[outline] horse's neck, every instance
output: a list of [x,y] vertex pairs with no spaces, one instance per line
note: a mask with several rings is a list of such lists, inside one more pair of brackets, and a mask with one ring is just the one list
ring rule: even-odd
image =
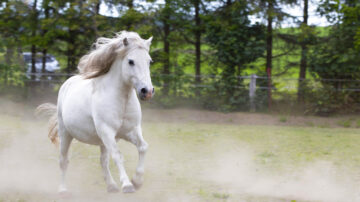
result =
[[102,77],[100,79],[101,86],[102,90],[106,91],[107,95],[114,95],[113,99],[118,99],[116,100],[123,103],[121,104],[126,104],[129,98],[129,96],[132,90],[132,87],[126,84],[121,78],[122,73],[121,70],[121,62],[120,60],[116,60],[113,64],[108,73],[107,73]]

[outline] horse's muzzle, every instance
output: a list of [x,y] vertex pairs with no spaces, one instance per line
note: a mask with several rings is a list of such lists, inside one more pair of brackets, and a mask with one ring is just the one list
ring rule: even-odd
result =
[[146,101],[151,99],[155,93],[155,91],[153,87],[150,91],[148,88],[142,88],[139,93],[139,95],[140,99]]

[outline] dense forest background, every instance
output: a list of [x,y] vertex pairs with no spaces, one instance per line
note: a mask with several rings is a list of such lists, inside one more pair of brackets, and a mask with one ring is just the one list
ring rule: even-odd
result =
[[[329,25],[325,27],[319,27],[309,24],[309,0],[257,0],[253,1],[219,0],[151,0],[145,1],[135,0],[2,0],[0,6],[0,95],[8,94],[10,89],[25,89],[29,96],[29,89],[36,87],[36,81],[55,82],[47,77],[37,80],[35,64],[40,54],[43,62],[42,74],[46,74],[46,58],[48,54],[54,55],[60,64],[60,71],[52,74],[63,75],[56,85],[51,85],[52,90],[56,90],[62,81],[77,71],[76,67],[80,57],[89,51],[93,42],[100,36],[112,37],[114,33],[124,30],[137,31],[143,38],[154,37],[151,53],[154,62],[151,67],[153,82],[157,89],[157,93],[153,102],[162,107],[193,106],[214,110],[229,111],[256,109],[258,111],[285,110],[324,115],[342,112],[359,112],[360,105],[360,2],[356,0],[323,0],[311,2],[317,6],[316,15],[326,17]],[[302,9],[301,16],[285,12],[284,7],[296,6]],[[26,64],[23,57],[24,52],[31,52],[31,64]],[[249,97],[250,83],[255,84],[256,96]],[[290,20],[294,26],[283,27],[284,23]],[[256,24],[251,19],[255,17],[261,19]],[[106,6],[106,15],[99,10]],[[256,79],[256,85],[251,78]]]

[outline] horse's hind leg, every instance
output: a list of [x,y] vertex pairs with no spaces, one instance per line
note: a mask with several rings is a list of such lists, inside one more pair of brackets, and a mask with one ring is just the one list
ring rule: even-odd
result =
[[107,185],[107,191],[110,192],[118,192],[119,190],[111,174],[109,167],[109,153],[105,146],[100,146],[101,153],[100,160],[103,172],[104,177]]
[[138,163],[136,170],[136,172],[133,177],[132,180],[133,185],[137,188],[140,188],[143,182],[144,166],[145,155],[148,147],[148,144],[144,139],[142,135],[142,130],[140,126],[137,126],[133,131],[128,134],[128,140],[132,143],[137,147],[138,151],[139,158]]
[[65,177],[68,164],[68,152],[71,142],[73,138],[68,134],[62,124],[59,121],[59,128],[60,148],[60,162],[59,160],[61,171],[61,183],[59,187],[59,193],[63,193],[67,191],[66,185],[65,182]]

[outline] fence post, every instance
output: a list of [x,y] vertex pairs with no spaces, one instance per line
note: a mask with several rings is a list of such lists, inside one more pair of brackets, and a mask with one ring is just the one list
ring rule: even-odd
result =
[[256,92],[256,78],[257,78],[256,74],[252,74],[251,77],[251,79],[249,85],[249,90],[250,106],[250,110],[251,112],[255,112],[256,110],[255,100]]

